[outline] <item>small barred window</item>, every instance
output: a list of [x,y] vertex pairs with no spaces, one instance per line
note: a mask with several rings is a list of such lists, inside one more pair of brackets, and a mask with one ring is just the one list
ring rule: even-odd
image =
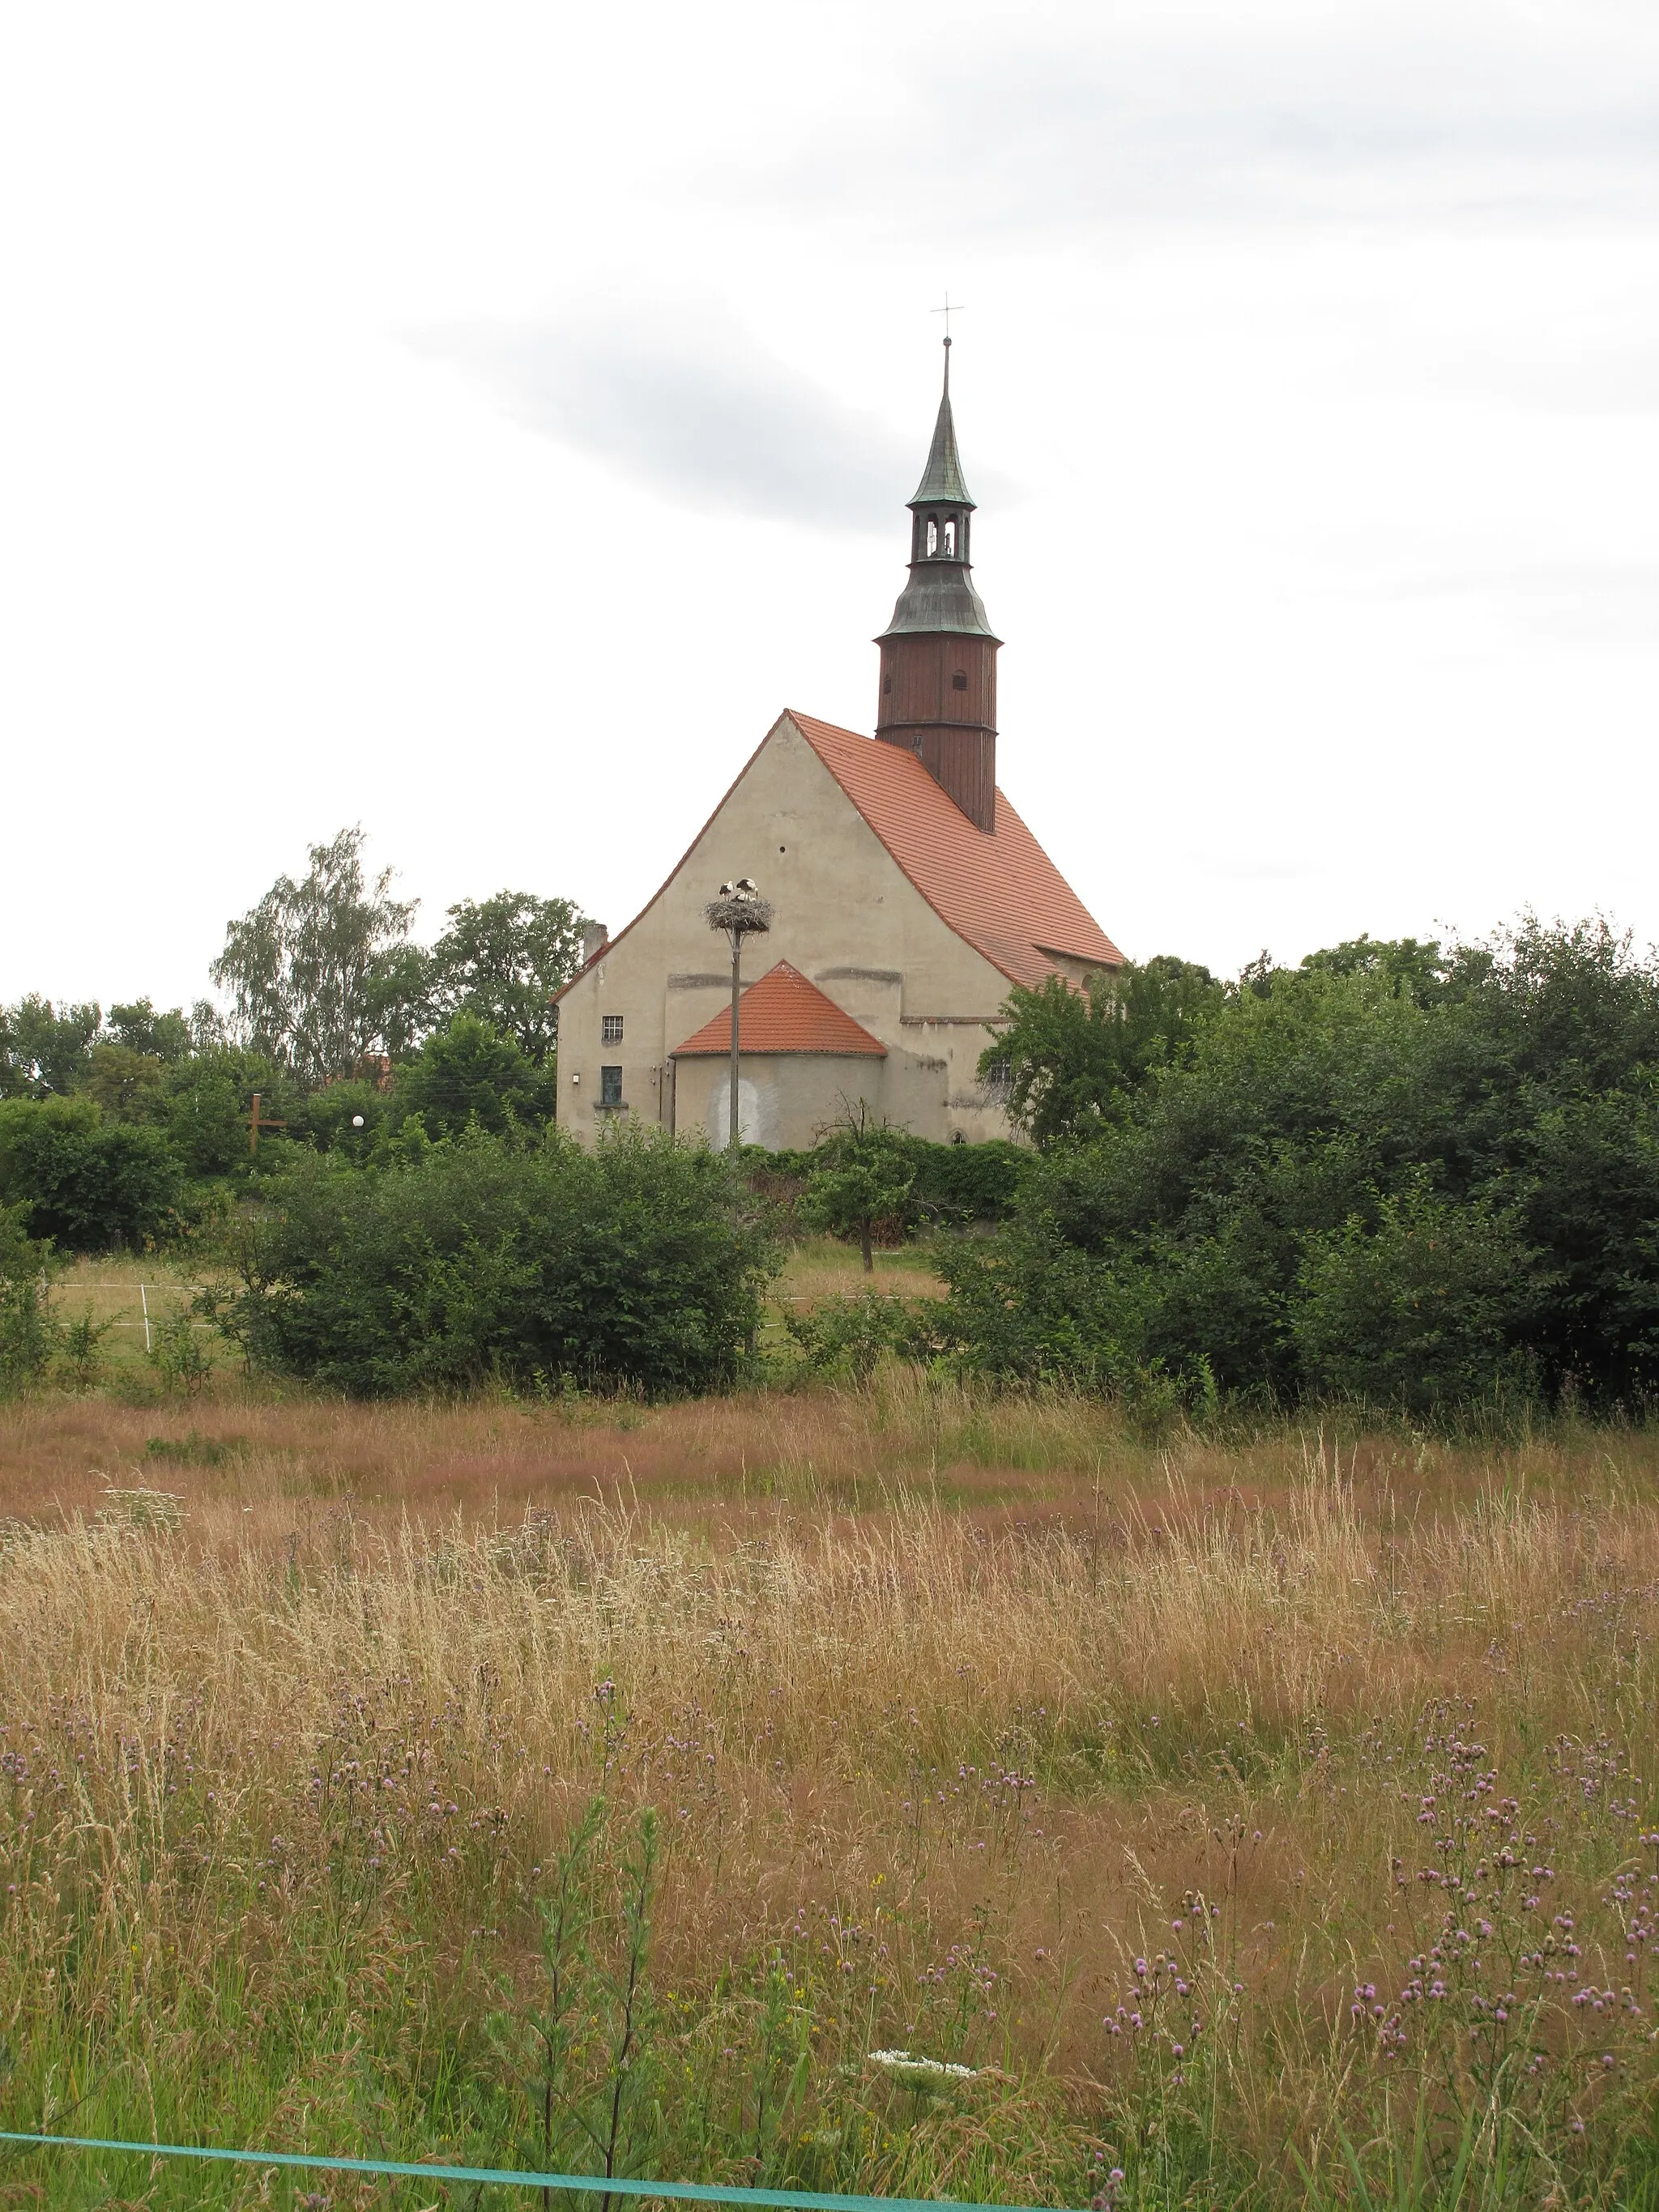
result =
[[602,1016],[602,1043],[615,1044],[622,1042],[623,1039],[624,1020],[622,1015],[608,1014]]

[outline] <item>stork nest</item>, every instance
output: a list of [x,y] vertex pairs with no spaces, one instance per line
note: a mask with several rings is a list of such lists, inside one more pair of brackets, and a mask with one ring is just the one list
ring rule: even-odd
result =
[[741,934],[765,933],[770,929],[774,911],[769,902],[757,896],[734,896],[715,898],[704,908],[710,928]]

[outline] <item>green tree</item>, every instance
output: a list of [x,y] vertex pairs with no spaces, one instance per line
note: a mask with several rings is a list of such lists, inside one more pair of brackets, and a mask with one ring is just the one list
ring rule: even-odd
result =
[[159,1056],[142,1052],[119,1042],[100,1040],[92,1047],[83,1089],[109,1119],[139,1121],[155,1119],[164,1106],[167,1066]]
[[1445,982],[1447,967],[1439,942],[1407,938],[1395,940],[1376,940],[1363,933],[1359,938],[1308,954],[1300,963],[1304,970],[1318,970],[1343,975],[1363,975],[1381,978],[1398,992],[1425,1004],[1437,994]]
[[0,1009],[0,1098],[42,1097],[69,1093],[79,1086],[87,1072],[91,1046],[100,1025],[100,1010],[96,1003],[58,1006],[37,994],[28,994],[14,1005]]
[[498,1135],[514,1125],[536,1126],[552,1119],[554,1103],[552,1079],[532,1062],[513,1037],[501,1035],[471,1013],[459,1012],[444,1028],[427,1038],[417,1055],[398,1070],[395,1098],[399,1119],[418,1113],[429,1135],[457,1134],[471,1121]]
[[1479,1045],[1480,1054],[1459,1101],[1460,1144],[1470,1182],[1486,1178],[1515,1193],[1525,1239],[1545,1254],[1557,1285],[1534,1317],[1528,1337],[1553,1388],[1570,1383],[1595,1401],[1640,1404],[1659,1388],[1659,954],[1644,953],[1599,917],[1574,925],[1545,924],[1530,915],[1484,943],[1458,948],[1448,964],[1449,1027]]
[[430,1001],[435,1012],[474,1014],[501,1036],[515,1040],[521,1052],[539,1067],[554,1048],[557,1018],[551,997],[580,966],[586,917],[568,900],[506,890],[482,902],[464,901],[447,908],[449,926],[431,950]]
[[1152,1071],[1172,1061],[1224,1002],[1224,990],[1206,968],[1171,956],[1158,956],[1146,963],[1091,975],[1083,991],[1054,975],[1036,988],[1015,985],[1002,1012],[994,1042],[981,1057],[981,1079],[1006,1075],[1010,1119],[1042,1147],[1123,1118],[1131,1098],[1146,1085]]
[[366,1059],[408,1048],[426,985],[425,958],[407,939],[416,905],[391,898],[392,870],[366,884],[362,860],[363,831],[357,826],[342,830],[331,842],[309,848],[309,871],[301,880],[282,876],[253,909],[228,927],[224,949],[211,967],[214,981],[232,993],[234,1022],[246,1045],[291,1069],[308,1085],[355,1073]]
[[858,1236],[866,1273],[873,1270],[872,1234],[875,1223],[903,1214],[916,1176],[905,1133],[871,1121],[861,1101],[857,1109],[829,1133],[817,1149],[800,1206],[805,1221],[838,1236]]
[[105,1024],[110,1041],[132,1053],[171,1063],[185,1060],[197,1048],[198,1040],[191,1021],[178,1006],[159,1013],[148,997],[131,1002],[111,1006]]

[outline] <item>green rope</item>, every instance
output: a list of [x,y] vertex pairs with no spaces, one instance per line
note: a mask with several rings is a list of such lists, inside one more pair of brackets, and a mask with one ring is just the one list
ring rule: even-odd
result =
[[546,2188],[643,2198],[663,2198],[716,2203],[795,2208],[797,2212],[937,2212],[941,2203],[952,2205],[957,2212],[1036,2212],[1036,2208],[962,2203],[956,2200],[899,2198],[609,2178],[587,2174],[565,2174],[207,2147],[196,2147],[0,2131],[0,2142],[28,2146],[105,2150],[154,2157],[185,2158],[443,2181]]

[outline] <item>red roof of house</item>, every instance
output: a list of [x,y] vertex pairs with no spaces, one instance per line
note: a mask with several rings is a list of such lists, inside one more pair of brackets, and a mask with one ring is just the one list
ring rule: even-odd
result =
[[911,882],[949,926],[1012,981],[1036,986],[1056,969],[1053,955],[1066,955],[1091,963],[1118,966],[1124,957],[1090,915],[1000,789],[996,792],[995,830],[988,836],[967,818],[913,753],[790,710],[790,717]]
[[[739,1051],[745,1054],[786,1053],[884,1055],[886,1048],[786,960],[780,962],[740,994],[738,1011]],[[731,1014],[726,1007],[676,1048],[672,1056],[728,1054],[731,1043]]]

